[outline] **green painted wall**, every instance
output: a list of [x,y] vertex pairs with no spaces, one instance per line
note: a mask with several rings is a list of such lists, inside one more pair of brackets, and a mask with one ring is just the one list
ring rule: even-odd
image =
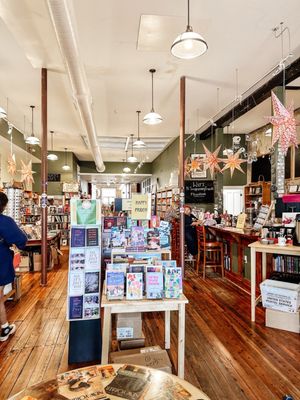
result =
[[[121,174],[125,164],[121,162],[105,162],[105,169],[104,174],[113,173],[117,174]],[[98,172],[95,167],[95,163],[91,161],[78,161],[80,168],[80,172],[83,173],[98,173]],[[139,174],[151,174],[152,172],[152,164],[150,163],[145,163],[138,171]],[[134,169],[137,167],[138,163],[127,163],[133,173]]]
[[152,167],[153,183],[157,183],[157,188],[163,188],[169,185],[170,178],[171,172],[178,174],[178,156],[179,142],[179,138],[175,138],[177,139],[169,145],[152,163]]

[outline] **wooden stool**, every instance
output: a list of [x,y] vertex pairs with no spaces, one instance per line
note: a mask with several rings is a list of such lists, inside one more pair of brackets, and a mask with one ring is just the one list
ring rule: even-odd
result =
[[[196,266],[196,272],[198,275],[199,271],[201,253],[203,253],[203,279],[205,279],[205,271],[206,267],[221,268],[222,277],[224,277],[224,256],[223,243],[216,241],[207,241],[206,238],[205,226],[196,226],[197,233],[198,249],[197,261]],[[209,256],[207,260],[208,254]]]

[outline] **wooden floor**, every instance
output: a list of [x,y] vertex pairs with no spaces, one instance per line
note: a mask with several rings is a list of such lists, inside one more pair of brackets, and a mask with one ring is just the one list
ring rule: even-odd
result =
[[[185,293],[191,303],[187,306],[186,325],[186,379],[203,390],[213,400],[238,400],[253,399],[277,400],[287,393],[293,395],[295,400],[300,400],[300,342],[299,335],[264,327],[264,314],[262,309],[257,312],[257,324],[250,323],[250,297],[225,280],[215,277],[203,280],[195,275],[194,271],[188,270],[185,282]],[[66,261],[62,268],[51,271],[48,275],[48,286],[44,288],[39,286],[40,273],[26,274],[23,280],[23,297],[18,303],[7,302],[9,321],[15,321],[17,328],[16,334],[6,342],[0,344],[0,399],[4,399],[29,385],[54,377],[58,373],[77,366],[68,366],[67,358],[68,344],[68,323],[65,319],[65,312],[67,277]],[[160,344],[163,348],[163,319],[160,313],[149,314],[144,317],[144,329],[148,344]],[[171,362],[176,363],[176,351],[170,351]],[[176,314],[171,321],[174,333],[176,328]],[[172,334],[172,345],[176,348],[176,334]]]

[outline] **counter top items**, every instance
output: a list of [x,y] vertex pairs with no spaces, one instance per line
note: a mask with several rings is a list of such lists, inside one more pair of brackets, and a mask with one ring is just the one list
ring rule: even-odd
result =
[[108,365],[95,365],[79,369],[73,370],[57,375],[56,379],[45,381],[24,390],[9,399],[10,400],[63,399],[84,399],[94,400],[98,399],[109,400],[127,399],[144,400],[164,399],[181,400],[209,400],[208,396],[194,386],[186,381],[168,373],[146,367],[127,364],[112,364]]

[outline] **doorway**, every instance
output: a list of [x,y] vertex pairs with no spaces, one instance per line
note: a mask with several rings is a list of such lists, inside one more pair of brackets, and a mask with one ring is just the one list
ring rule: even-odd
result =
[[244,190],[243,186],[235,186],[229,187],[224,186],[223,191],[223,212],[227,211],[227,213],[236,216],[240,214],[243,210],[244,206]]

